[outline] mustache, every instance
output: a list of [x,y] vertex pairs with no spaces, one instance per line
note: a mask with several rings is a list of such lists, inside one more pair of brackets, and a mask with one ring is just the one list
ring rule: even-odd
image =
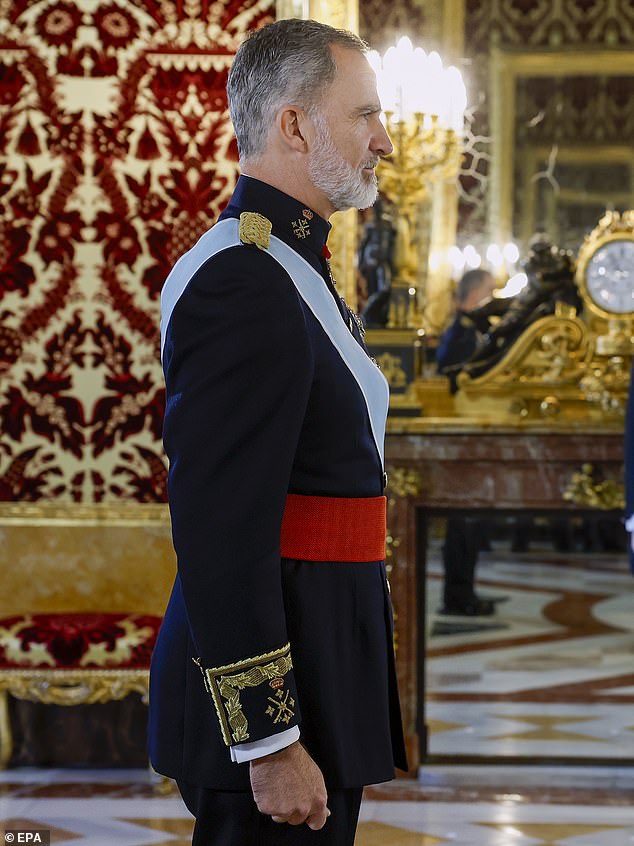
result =
[[379,156],[375,158],[362,163],[361,167],[362,169],[367,168],[373,168],[375,169],[378,165],[380,161],[380,160]]

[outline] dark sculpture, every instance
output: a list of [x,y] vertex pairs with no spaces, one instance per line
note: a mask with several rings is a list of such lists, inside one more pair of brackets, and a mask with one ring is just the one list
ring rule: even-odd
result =
[[365,225],[363,237],[359,248],[358,259],[359,270],[367,282],[368,300],[360,316],[367,328],[383,328],[387,325],[390,301],[396,230],[386,209],[384,201],[380,196],[373,208],[371,220]]

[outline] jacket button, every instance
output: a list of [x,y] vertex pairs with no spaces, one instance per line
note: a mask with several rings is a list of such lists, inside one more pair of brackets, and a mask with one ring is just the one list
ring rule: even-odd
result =
[[385,471],[383,474],[383,487],[386,488],[388,484],[388,475]]

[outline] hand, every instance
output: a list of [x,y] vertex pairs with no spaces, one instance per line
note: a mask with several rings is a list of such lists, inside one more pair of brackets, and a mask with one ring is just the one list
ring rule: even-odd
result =
[[261,813],[271,816],[274,822],[298,825],[305,823],[313,830],[318,830],[323,827],[330,813],[327,807],[327,793],[323,777],[319,768],[298,740],[284,749],[250,762],[250,775],[253,794],[258,809]]

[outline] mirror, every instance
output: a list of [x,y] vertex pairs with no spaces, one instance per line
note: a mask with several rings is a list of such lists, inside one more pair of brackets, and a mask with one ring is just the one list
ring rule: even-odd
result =
[[[537,760],[570,759],[599,762],[634,760],[634,729],[630,711],[634,692],[632,670],[634,581],[625,566],[624,534],[618,517],[595,512],[587,515],[520,513],[437,511],[427,517],[427,644],[425,717],[429,730],[428,751],[433,760],[470,757],[532,763]],[[477,544],[476,593],[494,599],[496,612],[489,616],[451,616],[438,613],[443,600],[443,548],[448,527],[455,531],[456,519],[469,521],[471,539]]]
[[624,209],[632,206],[634,199],[634,53],[621,51],[512,52],[494,48],[491,56],[490,101],[492,140],[489,215],[489,230],[496,244],[516,239],[525,247],[535,231],[544,231],[559,246],[576,250],[607,208]]

